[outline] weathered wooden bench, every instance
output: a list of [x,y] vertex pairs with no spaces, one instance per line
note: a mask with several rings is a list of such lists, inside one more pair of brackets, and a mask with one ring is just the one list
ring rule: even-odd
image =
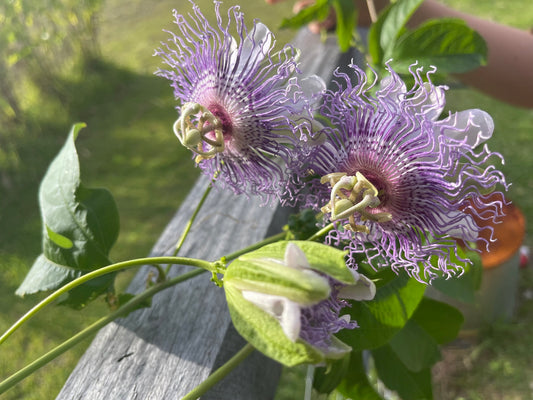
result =
[[[223,290],[213,287],[209,274],[203,274],[185,283],[166,290],[154,296],[152,307],[136,311],[102,329],[98,334],[74,370],[57,398],[61,400],[84,399],[90,400],[179,399],[195,387],[244,346],[245,342],[233,328],[227,308]],[[272,234],[278,233],[286,222],[288,210],[278,207],[260,207],[262,199],[236,196],[229,192],[214,189],[209,195],[179,255],[213,260],[254,243]],[[201,399],[261,400],[274,398],[281,371],[280,365],[255,351],[237,368],[205,395]],[[353,57],[359,57],[355,62],[361,63],[361,54],[353,52],[340,54],[334,38],[322,42],[306,29],[301,29],[292,43],[302,50],[301,65],[305,74],[317,74],[329,82],[336,65],[347,65]],[[208,184],[208,180],[202,176],[198,181],[153,248],[151,256],[171,255],[176,242]],[[140,270],[127,291],[133,293],[143,291],[151,266],[145,266]],[[182,266],[172,268],[171,276],[181,274],[190,268]]]

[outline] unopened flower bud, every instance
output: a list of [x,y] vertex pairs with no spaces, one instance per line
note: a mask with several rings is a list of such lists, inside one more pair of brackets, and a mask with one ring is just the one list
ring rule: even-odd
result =
[[[341,357],[352,349],[332,335],[342,329],[353,329],[357,325],[346,316],[340,316],[338,311],[348,303],[338,298],[347,298],[359,300],[374,298],[375,288],[372,282],[346,267],[344,259],[347,253],[319,243],[303,241],[278,242],[242,256],[229,265],[224,277],[224,286],[232,320],[237,330],[258,350],[286,365],[294,365],[302,363],[319,363],[327,359]],[[316,336],[316,327],[325,324],[320,337]]]

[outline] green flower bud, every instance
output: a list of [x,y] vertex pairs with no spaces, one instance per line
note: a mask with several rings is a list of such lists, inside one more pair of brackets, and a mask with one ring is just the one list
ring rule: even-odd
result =
[[331,297],[331,282],[336,282],[342,286],[344,297],[360,300],[373,297],[375,290],[373,283],[348,269],[345,264],[345,252],[319,243],[302,241],[292,241],[272,244],[242,256],[229,265],[224,276],[224,288],[233,323],[242,336],[261,352],[288,366],[304,363],[320,363],[329,358],[335,358],[348,352],[351,348],[332,336],[329,348],[318,348],[300,337],[302,311],[323,303]]

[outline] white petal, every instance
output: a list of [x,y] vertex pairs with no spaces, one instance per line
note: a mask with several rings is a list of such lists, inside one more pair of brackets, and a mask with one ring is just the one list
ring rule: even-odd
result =
[[351,352],[352,348],[334,336],[331,336],[331,342],[327,349],[324,353],[327,359],[339,359],[348,353]]
[[280,321],[282,329],[286,336],[294,343],[298,338],[300,333],[301,325],[300,313],[301,311],[299,306],[297,303],[287,300],[284,305],[285,305]]
[[449,228],[445,228],[442,233],[450,236],[454,238],[462,239],[466,241],[473,241],[477,240],[478,234],[478,229],[476,229],[476,224],[472,216],[460,211],[453,211],[441,216],[443,221],[442,225]]
[[293,342],[299,337],[301,327],[300,314],[300,306],[296,303],[284,297],[250,291],[243,290],[242,294],[244,298],[271,315],[279,321],[282,329],[286,336]]
[[272,35],[267,26],[261,23],[257,23],[254,27],[252,32],[244,39],[240,52],[236,51],[236,56],[234,59],[232,54],[233,63],[238,62],[236,73],[237,76],[243,73],[244,69],[253,69],[263,60],[270,50],[272,43]]
[[310,269],[310,266],[308,262],[305,254],[296,244],[289,242],[286,248],[284,258],[284,262],[286,266],[293,268],[302,270],[303,269]]
[[392,76],[389,75],[380,80],[380,89],[377,93],[378,96],[386,96],[393,100],[394,102],[399,103],[403,98],[407,90],[404,82],[396,76],[395,76],[394,80]]
[[356,281],[355,285],[348,285],[341,288],[338,294],[340,298],[348,299],[352,299],[358,301],[367,300],[371,300],[375,297],[376,289],[374,282],[365,276],[361,274],[354,270],[351,270],[352,274],[353,274]]
[[491,137],[494,130],[494,124],[491,116],[483,110],[474,109],[457,112],[445,119],[436,123],[436,128],[443,126],[452,126],[451,128],[445,129],[441,132],[446,136],[456,140],[464,141],[473,148],[489,139]]
[[272,315],[278,318],[280,317],[284,308],[283,303],[287,299],[283,297],[251,291],[246,290],[242,290],[242,294],[245,299],[250,302]]
[[306,97],[314,97],[319,95],[326,90],[326,85],[324,81],[321,77],[316,75],[312,75],[304,78],[298,81],[303,92]]
[[408,100],[415,108],[419,113],[423,114],[431,120],[436,121],[443,111],[445,104],[445,92],[444,87],[438,86],[434,86],[427,82],[424,82],[424,88],[420,87],[415,94],[415,95]]
[[316,75],[312,75],[300,79],[290,78],[289,83],[286,87],[286,97],[291,99],[291,108],[297,113],[303,113],[308,106],[312,108],[319,103],[321,99],[321,94],[326,90],[326,85],[322,78]]

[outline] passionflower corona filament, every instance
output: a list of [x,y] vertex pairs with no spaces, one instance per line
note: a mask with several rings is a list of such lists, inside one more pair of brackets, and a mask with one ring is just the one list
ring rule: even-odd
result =
[[157,74],[171,81],[175,96],[179,103],[177,107],[179,116],[173,129],[183,145],[192,151],[196,161],[205,174],[218,177],[219,184],[230,188],[237,193],[280,195],[286,185],[297,151],[305,151],[305,142],[313,137],[313,123],[311,117],[313,108],[325,86],[324,82],[316,76],[301,77],[297,67],[298,51],[288,45],[279,51],[274,51],[275,37],[264,24],[257,22],[248,30],[238,5],[229,9],[227,21],[223,21],[220,11],[220,3],[215,1],[216,25],[211,25],[194,3],[192,13],[186,16],[173,12],[178,30],[156,53],[170,69],[160,69]]
[[[479,233],[500,215],[503,198],[501,192],[496,201],[487,195],[499,184],[506,188],[504,176],[490,163],[500,154],[490,152],[487,146],[477,147],[493,135],[493,121],[486,112],[476,109],[451,113],[443,119],[439,119],[444,108],[446,87],[433,85],[429,79],[432,71],[427,74],[428,82],[423,82],[421,69],[411,68],[415,84],[409,91],[399,76],[389,68],[390,75],[379,82],[368,83],[365,73],[355,66],[351,66],[359,82],[353,86],[348,76],[340,74],[336,77],[345,83],[345,88],[327,92],[321,114],[331,120],[332,126],[325,130],[325,143],[318,148],[308,167],[317,178],[311,181],[310,199],[319,205],[336,227],[327,237],[328,243],[345,244],[353,265],[364,259],[377,268],[389,263],[394,269],[405,268],[414,276],[426,281],[436,276],[435,269],[451,275],[460,267],[456,251],[456,238],[468,243],[475,240]],[[475,215],[486,224],[478,224],[471,215]]]

